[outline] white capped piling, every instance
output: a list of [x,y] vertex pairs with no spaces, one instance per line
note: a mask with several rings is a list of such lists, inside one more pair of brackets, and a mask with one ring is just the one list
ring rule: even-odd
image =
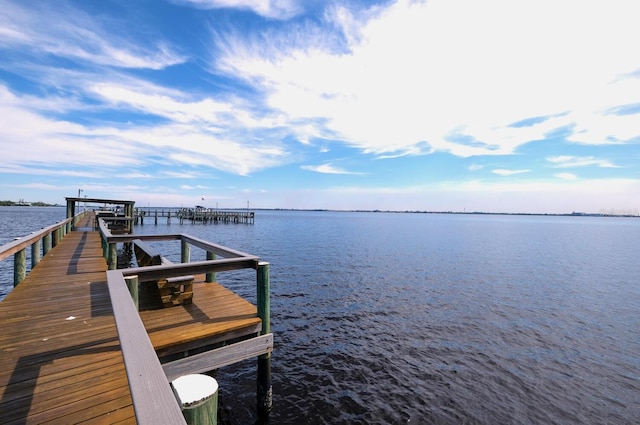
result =
[[199,374],[190,374],[178,378],[171,382],[171,384],[187,424],[192,425],[217,425],[218,390],[218,383],[214,378],[207,375]]

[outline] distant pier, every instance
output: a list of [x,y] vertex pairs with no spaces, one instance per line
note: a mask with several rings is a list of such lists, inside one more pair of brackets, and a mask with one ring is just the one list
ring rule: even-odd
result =
[[202,208],[196,208],[164,209],[157,209],[153,210],[147,209],[138,209],[135,214],[135,224],[144,224],[145,220],[153,220],[154,224],[158,224],[158,219],[166,219],[166,223],[171,223],[172,218],[182,224],[186,221],[193,223],[199,222],[205,224],[213,223],[214,224],[254,224],[255,217],[255,213],[247,210],[243,211],[239,210],[225,210]]

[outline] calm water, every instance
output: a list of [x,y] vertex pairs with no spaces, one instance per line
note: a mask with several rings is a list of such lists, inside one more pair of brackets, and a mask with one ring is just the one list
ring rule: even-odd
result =
[[[258,211],[255,225],[152,224],[136,227],[136,233],[187,233],[259,256],[271,263],[272,329],[277,339],[273,359],[274,409],[270,418],[272,424],[628,424],[640,422],[640,269],[637,259],[640,248],[640,220],[625,218],[504,216]],[[231,424],[249,424],[255,421],[255,360],[219,370],[220,399]],[[218,280],[251,299],[255,297],[255,272],[219,273]],[[158,248],[179,262],[179,243],[168,242]],[[204,259],[204,253],[193,249],[192,259]]]

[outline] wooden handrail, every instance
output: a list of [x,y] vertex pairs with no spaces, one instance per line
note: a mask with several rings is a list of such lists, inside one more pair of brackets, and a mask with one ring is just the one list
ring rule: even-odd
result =
[[190,235],[181,233],[171,234],[141,235],[132,234],[114,235],[110,231],[106,222],[103,218],[99,218],[99,228],[106,243],[119,243],[132,242],[136,240],[149,241],[166,241],[177,240],[184,241],[192,245],[202,249],[222,256],[226,258],[241,257],[253,257],[252,255],[217,244],[200,239]]
[[164,424],[171,425],[186,424],[177,401],[136,308],[130,296],[121,270],[107,271],[107,283],[119,338],[137,423],[141,425],[151,425]]
[[[59,222],[8,243],[0,246],[0,262],[12,255],[14,256],[14,287],[20,283],[25,278],[27,273],[26,260],[26,249],[31,245],[32,253],[32,268],[53,248],[81,217],[85,215],[86,211]],[[55,235],[54,239],[50,235]],[[41,243],[44,239],[45,243]]]
[[0,246],[0,261],[1,261],[14,254],[30,246],[34,243],[42,239],[54,231],[66,225],[75,218],[70,218],[57,223],[41,229],[23,237],[8,243]]
[[251,257],[242,258],[229,258],[213,260],[184,263],[177,263],[155,266],[151,266],[123,269],[121,270],[124,276],[138,275],[140,281],[155,280],[186,275],[201,274],[212,272],[219,272],[237,270],[249,268],[257,269],[259,257]]

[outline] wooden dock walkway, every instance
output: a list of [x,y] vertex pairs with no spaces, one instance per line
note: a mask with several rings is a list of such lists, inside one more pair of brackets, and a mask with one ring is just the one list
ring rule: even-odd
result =
[[135,417],[106,282],[107,265],[102,252],[99,233],[92,231],[75,231],[67,235],[0,304],[0,322],[4,325],[0,336],[0,424],[58,423],[65,424],[88,422],[101,423],[135,423]]
[[[46,423],[71,424],[76,423],[124,424],[137,423],[107,283],[107,263],[103,255],[100,232],[94,230],[94,217],[91,213],[57,244],[28,275],[0,304],[0,322],[3,326],[0,338],[0,423],[4,425]],[[229,340],[258,335],[262,325],[255,306],[217,283],[204,283],[204,275],[197,275],[194,289],[193,304],[139,312],[159,360],[208,349]]]

